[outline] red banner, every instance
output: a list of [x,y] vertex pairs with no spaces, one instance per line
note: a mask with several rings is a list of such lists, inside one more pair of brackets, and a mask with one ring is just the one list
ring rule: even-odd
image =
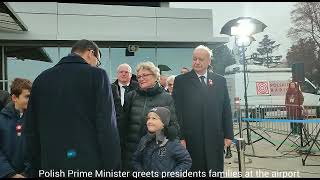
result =
[[270,94],[269,87],[269,83],[265,81],[266,82],[256,82],[256,91],[257,95],[268,95]]

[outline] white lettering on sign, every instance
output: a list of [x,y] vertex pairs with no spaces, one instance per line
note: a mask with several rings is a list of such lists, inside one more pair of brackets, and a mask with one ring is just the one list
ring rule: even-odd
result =
[[288,80],[283,80],[285,81],[271,81],[269,82],[270,86],[270,95],[273,96],[285,96],[285,95],[287,91],[289,82]]

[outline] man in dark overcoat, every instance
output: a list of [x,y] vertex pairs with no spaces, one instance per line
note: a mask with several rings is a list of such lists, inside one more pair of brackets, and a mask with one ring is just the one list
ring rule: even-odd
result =
[[120,64],[117,69],[117,79],[111,84],[113,95],[116,112],[118,125],[119,125],[119,121],[121,113],[123,113],[123,106],[125,98],[124,98],[127,93],[133,90],[134,90],[138,89],[139,85],[137,81],[132,80],[132,69],[129,64],[123,63],[125,64]]
[[211,71],[208,71],[208,68],[211,63],[212,51],[208,48],[206,46],[200,45],[193,51],[192,71],[180,75],[176,77],[174,82],[173,97],[175,102],[177,115],[181,128],[181,132],[186,144],[187,149],[191,155],[192,161],[192,169],[190,170],[196,171],[200,170],[206,172],[210,170],[216,172],[222,172],[224,165],[224,148],[230,146],[234,135],[233,130],[232,118],[229,97],[225,78]]
[[100,52],[98,47],[94,42],[84,39],[79,41],[72,47],[71,54],[63,58],[53,67],[41,73],[35,80],[32,87],[31,94],[26,115],[25,130],[27,151],[33,168],[34,176],[38,176],[39,170],[50,171],[50,170],[67,172],[69,170],[91,172],[95,175],[95,170],[116,170],[121,168],[121,153],[119,136],[117,128],[115,111],[110,82],[106,73],[103,69],[97,67],[100,63]]

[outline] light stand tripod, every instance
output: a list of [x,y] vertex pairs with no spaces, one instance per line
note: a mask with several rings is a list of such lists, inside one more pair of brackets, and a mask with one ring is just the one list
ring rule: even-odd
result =
[[[240,18],[233,19],[227,22],[222,28],[220,34],[225,34],[231,36],[235,36],[236,43],[238,47],[241,46],[242,54],[241,58],[243,59],[244,65],[245,88],[245,92],[246,112],[246,117],[248,117],[248,110],[246,86],[247,86],[246,82],[245,71],[245,47],[244,43],[248,42],[250,46],[251,42],[255,39],[252,36],[252,35],[263,31],[267,26],[265,24],[258,20],[250,17],[238,17]],[[239,160],[239,171],[244,172],[244,148],[245,142],[243,138],[242,137],[242,123],[240,117],[241,119],[240,103],[239,105],[238,115],[239,121],[239,128],[240,138],[238,138],[237,142],[238,158],[239,156],[238,162]],[[249,144],[253,144],[251,142],[250,132],[253,130],[249,128],[249,124],[247,121],[247,137]],[[237,44],[237,40],[243,44],[240,45]],[[254,132],[257,134],[259,133]]]
[[[247,145],[251,145],[254,143],[259,141],[263,139],[275,146],[276,146],[275,144],[251,128],[250,129],[250,125],[248,121],[246,121],[246,127],[241,131],[246,130],[247,130]],[[249,116],[248,107],[247,90],[247,79],[246,75],[247,71],[247,67],[245,57],[245,47],[243,44],[239,47],[241,47],[241,51],[240,52],[241,56],[240,56],[242,60],[243,64],[244,83],[244,90],[245,108],[245,117],[248,118]],[[251,139],[251,132],[255,133],[257,135],[261,137],[259,139],[252,142]],[[254,149],[252,145],[253,154],[254,153]]]

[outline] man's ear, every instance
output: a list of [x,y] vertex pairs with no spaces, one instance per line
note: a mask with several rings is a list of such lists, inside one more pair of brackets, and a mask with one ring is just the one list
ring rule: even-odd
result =
[[86,60],[90,60],[92,55],[94,54],[90,52],[92,51],[88,51],[82,54],[88,59]]
[[17,96],[13,94],[11,97],[12,101],[15,102],[17,101],[18,97]]

